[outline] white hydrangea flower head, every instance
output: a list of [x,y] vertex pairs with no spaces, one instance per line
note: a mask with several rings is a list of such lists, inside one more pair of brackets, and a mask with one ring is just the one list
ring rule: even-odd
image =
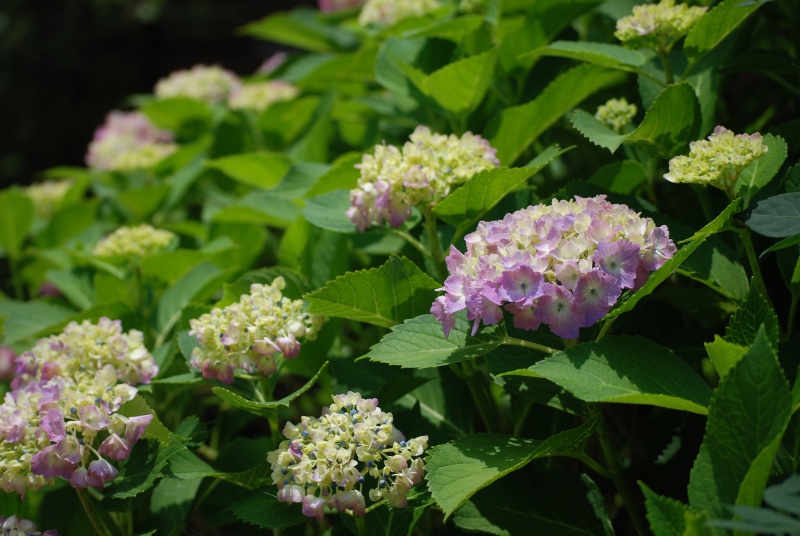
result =
[[24,193],[33,201],[37,215],[41,218],[50,218],[63,200],[66,194],[73,185],[72,180],[67,179],[56,181],[49,181],[32,184],[24,188]]
[[342,512],[349,511],[358,516],[364,516],[366,508],[364,490],[372,501],[387,500],[392,507],[401,508],[407,506],[407,495],[410,488],[419,483],[424,475],[424,462],[420,457],[427,448],[428,436],[422,436],[407,440],[394,426],[392,414],[383,412],[378,406],[378,399],[364,399],[359,393],[350,392],[333,396],[333,404],[324,410],[321,418],[303,417],[298,424],[287,423],[282,433],[286,439],[267,458],[271,465],[273,482],[279,489],[278,500],[284,502],[301,502],[303,515],[322,519],[325,506]]
[[708,8],[704,6],[689,6],[685,4],[675,5],[675,0],[662,0],[657,4],[649,4],[634,6],[632,14],[617,21],[615,36],[622,41],[623,45],[630,48],[650,48],[656,50],[668,51],[674,43],[686,35],[693,24],[704,15]]
[[42,532],[36,530],[36,524],[29,520],[19,518],[13,515],[8,517],[0,517],[0,536],[59,536],[57,530],[49,530]]
[[99,257],[131,258],[145,256],[167,248],[177,235],[169,231],[154,228],[146,224],[136,226],[119,228],[99,241],[93,251],[93,255]]
[[86,157],[86,164],[93,169],[107,171],[126,171],[151,167],[177,150],[177,145],[172,142],[173,137],[170,132],[156,128],[145,115],[139,112],[123,112],[115,110],[109,113],[104,124],[95,131],[93,139],[89,145]]
[[217,103],[225,101],[231,93],[241,85],[240,79],[233,73],[219,66],[196,65],[190,69],[175,71],[165,78],[160,79],[155,86],[155,93],[158,98],[184,97],[206,102]]
[[690,153],[672,158],[669,163],[669,171],[663,178],[674,183],[694,183],[711,185],[729,193],[733,191],[738,176],[744,168],[768,151],[768,146],[763,144],[763,138],[759,133],[749,134],[736,134],[721,126],[717,126],[707,140],[699,140],[690,143]]
[[622,132],[625,126],[631,123],[637,112],[637,108],[635,104],[629,104],[625,98],[616,99],[612,98],[598,108],[595,115],[597,119],[617,132]]
[[287,82],[280,80],[270,81],[246,84],[233,91],[228,98],[228,104],[230,108],[235,109],[262,111],[277,102],[292,100],[299,94],[299,89],[295,86]]
[[239,301],[222,309],[216,308],[197,319],[190,320],[190,335],[196,337],[200,346],[193,350],[190,361],[192,366],[201,371],[204,378],[216,378],[225,383],[232,383],[235,369],[241,369],[249,373],[256,371],[265,375],[273,374],[277,369],[276,356],[281,355],[290,360],[298,356],[301,346],[300,339],[315,340],[325,317],[306,313],[304,300],[292,300],[283,296],[282,291],[285,287],[285,280],[279,276],[270,284],[253,284],[250,288],[250,294],[242,295]]
[[367,0],[359,16],[359,25],[366,26],[372,24],[380,24],[388,26],[392,25],[406,18],[424,15],[441,7],[438,0]]
[[357,187],[350,192],[351,206],[346,213],[362,232],[371,224],[386,221],[395,228],[400,225],[410,216],[412,207],[422,203],[431,207],[449,194],[454,188],[470,179],[473,175],[499,165],[494,148],[483,137],[467,132],[463,136],[435,134],[426,127],[420,126],[412,133],[408,142],[401,148],[385,144],[376,146],[373,154],[365,154],[361,163],[357,165],[361,172]]

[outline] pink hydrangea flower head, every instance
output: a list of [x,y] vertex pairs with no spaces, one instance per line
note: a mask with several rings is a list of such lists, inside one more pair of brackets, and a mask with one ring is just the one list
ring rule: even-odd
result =
[[441,289],[446,293],[436,298],[430,313],[441,322],[446,336],[455,327],[455,313],[464,309],[475,334],[480,323],[493,324],[501,321],[503,309],[511,313],[515,327],[532,330],[545,323],[555,335],[568,339],[578,338],[580,328],[590,326],[606,315],[625,289],[635,290],[643,284],[649,272],[658,269],[677,251],[665,226],[656,227],[652,220],[641,216],[624,205],[611,204],[603,195],[592,198],[577,198],[532,206],[508,215],[499,221],[478,223],[476,231],[465,236],[467,250],[465,254],[452,247],[446,262],[450,273]]
[[125,112],[115,110],[109,113],[104,124],[95,131],[93,139],[89,145],[86,157],[86,163],[90,168],[103,171],[116,170],[123,171],[151,167],[176,150],[178,146],[172,143],[173,137],[170,132],[156,128],[144,114],[135,111]]
[[364,399],[359,393],[350,392],[332,397],[334,403],[324,409],[321,418],[302,417],[298,424],[287,423],[283,430],[285,440],[267,458],[271,465],[273,482],[279,487],[278,500],[284,502],[302,502],[303,515],[322,519],[325,506],[344,512],[348,511],[357,516],[365,515],[366,506],[365,489],[371,501],[387,500],[396,507],[404,507],[407,503],[406,495],[412,486],[420,482],[424,473],[424,465],[421,456],[427,447],[427,435],[407,440],[394,426],[392,414],[383,412],[378,405],[378,399]]
[[318,0],[318,6],[321,11],[326,12],[340,11],[342,10],[360,8],[367,0]]
[[166,98],[183,97],[211,103],[217,103],[225,101],[231,93],[241,85],[240,79],[233,73],[219,66],[196,65],[189,69],[176,71],[165,78],[160,79],[155,86],[155,93],[158,98],[162,99]]
[[421,204],[427,207],[432,207],[457,187],[479,172],[499,166],[495,149],[483,138],[468,132],[462,136],[434,134],[426,127],[420,126],[411,134],[410,139],[402,148],[384,145],[376,146],[373,154],[365,154],[361,163],[356,166],[361,172],[357,187],[350,192],[351,205],[346,214],[362,233],[370,224],[379,224],[385,221],[394,227],[400,226],[410,215],[413,207]]

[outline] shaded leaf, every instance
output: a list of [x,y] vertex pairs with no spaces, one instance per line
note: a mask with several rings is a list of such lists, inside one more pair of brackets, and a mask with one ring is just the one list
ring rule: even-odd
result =
[[763,137],[763,144],[769,148],[767,152],[748,165],[739,175],[736,181],[735,190],[736,196],[743,198],[743,206],[747,208],[753,196],[776,176],[787,156],[787,146],[785,141],[780,137],[768,134]]
[[723,378],[747,352],[749,347],[729,342],[715,334],[713,342],[704,344],[707,353],[719,376]]
[[645,504],[647,512],[647,517],[654,536],[671,536],[684,534],[686,528],[685,513],[688,508],[683,504],[677,500],[662,496],[654,492],[643,483],[639,483],[645,498]]
[[346,214],[347,209],[350,208],[350,195],[348,190],[341,189],[337,189],[321,195],[308,199],[302,213],[304,218],[309,222],[321,228],[342,233],[352,233],[356,232],[356,227]]
[[630,72],[634,72],[646,62],[646,58],[642,53],[619,45],[597,42],[575,41],[555,41],[548,46],[533,51],[528,54],[534,57],[545,56],[565,57],[601,66]]
[[256,490],[235,502],[229,510],[236,518],[249,524],[264,528],[276,529],[288,527],[306,522],[308,518],[303,515],[299,505],[282,503],[277,500],[277,488],[270,487]]
[[32,200],[22,192],[15,190],[7,190],[0,193],[0,246],[13,258],[19,257],[23,241],[32,227],[35,216],[35,208]]
[[753,12],[758,8],[761,4],[746,6],[742,0],[725,0],[704,14],[691,28],[684,43],[683,52],[689,60],[696,62],[701,57],[709,52],[722,42],[732,32]]
[[289,160],[283,153],[259,152],[232,155],[206,161],[205,166],[220,171],[230,178],[247,185],[266,189],[275,187],[286,174],[290,166]]
[[431,96],[441,107],[456,113],[460,113],[472,110],[478,105],[483,98],[491,82],[497,57],[497,52],[494,48],[489,51],[451,63],[429,75],[424,82],[425,92]]
[[744,224],[757,233],[770,237],[788,237],[800,233],[800,192],[795,192],[776,195],[756,203]]
[[776,315],[754,284],[753,284],[744,300],[731,318],[730,322],[726,329],[725,337],[727,341],[747,348],[755,342],[757,333],[762,325],[772,348],[777,349],[779,341],[779,323]]

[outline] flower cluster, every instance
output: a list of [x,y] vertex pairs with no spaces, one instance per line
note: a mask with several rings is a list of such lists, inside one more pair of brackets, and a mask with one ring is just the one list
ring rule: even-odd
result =
[[93,255],[100,257],[115,257],[126,258],[139,257],[159,251],[169,246],[175,237],[174,233],[164,230],[156,229],[149,225],[144,224],[132,227],[121,227],[100,240],[93,250]]
[[235,74],[219,66],[196,65],[190,69],[175,71],[165,78],[160,79],[155,86],[155,94],[159,98],[185,97],[201,101],[215,103],[224,102],[232,92],[240,86],[241,82]]
[[228,98],[228,104],[230,108],[263,111],[275,102],[290,100],[294,99],[299,93],[299,89],[295,86],[287,82],[278,80],[244,85],[233,91]]
[[736,180],[740,172],[752,162],[768,151],[768,146],[764,145],[760,133],[748,134],[735,134],[721,126],[717,126],[707,140],[690,142],[690,152],[688,156],[683,155],[672,158],[669,163],[669,173],[664,175],[665,180],[675,183],[693,183],[708,184],[729,192],[734,188]]
[[569,201],[553,200],[551,205],[539,204],[507,215],[503,220],[480,223],[476,231],[466,236],[467,254],[462,254],[454,246],[446,260],[450,274],[441,289],[447,292],[434,302],[430,312],[442,323],[446,336],[454,326],[456,312],[466,309],[475,334],[481,322],[494,325],[502,319],[502,306],[513,315],[514,326],[534,331],[541,324],[547,324],[553,333],[565,339],[577,339],[580,327],[588,327],[607,314],[624,289],[638,289],[644,282],[649,272],[657,269],[677,251],[665,225],[657,228],[651,218],[644,218],[624,205],[611,204],[602,195],[592,198],[577,198]]
[[52,216],[63,200],[69,190],[73,184],[72,180],[67,179],[59,181],[49,181],[33,184],[24,189],[25,194],[33,201],[37,215],[42,218],[48,218]]
[[364,4],[365,0],[318,0],[318,6],[321,11],[326,12],[338,11],[348,9],[352,9],[360,7]]
[[662,0],[657,4],[649,4],[634,6],[632,14],[617,21],[615,36],[626,46],[630,48],[650,48],[656,50],[669,50],[673,44],[683,37],[697,20],[707,11],[707,7],[695,6],[691,7],[685,4],[675,5],[675,0]]
[[25,519],[21,519],[14,515],[7,517],[0,517],[0,536],[60,536],[57,530],[49,530],[42,532],[36,530],[36,526],[32,521]]
[[392,25],[406,18],[424,15],[440,7],[438,0],[367,0],[359,16],[359,25],[366,26],[372,24],[380,24],[388,26]]
[[303,300],[292,300],[281,295],[286,283],[282,277],[277,277],[270,285],[258,284],[251,285],[249,294],[241,296],[239,301],[222,309],[216,308],[197,319],[190,320],[190,334],[196,337],[200,346],[193,350],[190,361],[192,366],[200,371],[205,378],[215,378],[226,383],[232,383],[235,369],[242,369],[250,373],[257,371],[265,375],[273,374],[277,369],[276,356],[281,354],[287,359],[294,359],[301,349],[300,338],[315,339],[323,321],[323,317],[305,313]]
[[599,106],[594,117],[617,132],[622,132],[624,127],[630,124],[637,112],[637,108],[635,104],[629,104],[625,98],[615,99],[611,98],[604,104]]
[[24,497],[27,490],[40,488],[57,477],[65,478],[76,488],[94,487],[100,489],[117,476],[118,471],[106,458],[120,461],[128,457],[134,443],[140,439],[154,416],[148,415],[126,417],[116,413],[123,403],[134,398],[138,390],[132,384],[148,382],[159,370],[153,358],[142,344],[143,334],[137,331],[123,333],[120,322],[102,318],[96,325],[86,321],[81,324],[71,322],[61,334],[38,340],[33,349],[16,358],[17,372],[0,410],[0,488],[7,492],[15,491]]
[[14,375],[16,354],[10,347],[0,346],[0,381],[4,381],[12,379]]
[[343,512],[350,510],[355,516],[365,515],[365,500],[363,491],[368,476],[370,480],[368,495],[372,501],[387,500],[392,506],[400,508],[407,506],[407,494],[411,487],[421,481],[424,474],[424,464],[420,457],[427,447],[427,435],[408,440],[394,427],[392,414],[380,410],[377,399],[364,399],[357,392],[332,396],[334,402],[320,418],[303,417],[298,425],[287,423],[283,431],[286,441],[268,455],[272,470],[272,479],[279,489],[278,499],[283,502],[302,502],[303,515],[322,519],[325,506]]
[[468,132],[462,136],[434,134],[426,127],[420,126],[411,134],[410,139],[402,148],[383,144],[375,147],[374,155],[364,154],[361,164],[356,166],[361,170],[358,186],[350,192],[351,207],[347,211],[347,215],[362,232],[371,224],[385,220],[394,227],[401,225],[410,215],[412,207],[421,203],[431,206],[447,196],[454,187],[464,182],[479,172],[499,165],[494,148],[482,137]]
[[130,112],[112,111],[107,115],[105,123],[95,131],[93,139],[89,145],[85,161],[89,167],[97,170],[110,171],[116,170],[123,171],[150,167],[171,154],[178,148],[172,142],[172,133],[156,128],[145,115],[139,112]]

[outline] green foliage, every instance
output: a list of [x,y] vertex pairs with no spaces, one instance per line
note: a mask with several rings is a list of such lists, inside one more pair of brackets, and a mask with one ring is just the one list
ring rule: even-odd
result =
[[745,223],[752,230],[762,235],[772,237],[788,237],[800,233],[800,191],[791,193],[780,194],[759,202],[754,206]]
[[22,245],[33,224],[35,215],[33,203],[29,197],[18,191],[12,189],[0,192],[0,245],[13,259],[20,255]]
[[735,188],[736,194],[744,199],[744,206],[747,207],[751,198],[761,189],[769,183],[777,174],[787,156],[787,150],[786,143],[782,138],[768,134],[764,136],[763,143],[769,148],[767,153],[758,158],[742,171],[737,179]]

